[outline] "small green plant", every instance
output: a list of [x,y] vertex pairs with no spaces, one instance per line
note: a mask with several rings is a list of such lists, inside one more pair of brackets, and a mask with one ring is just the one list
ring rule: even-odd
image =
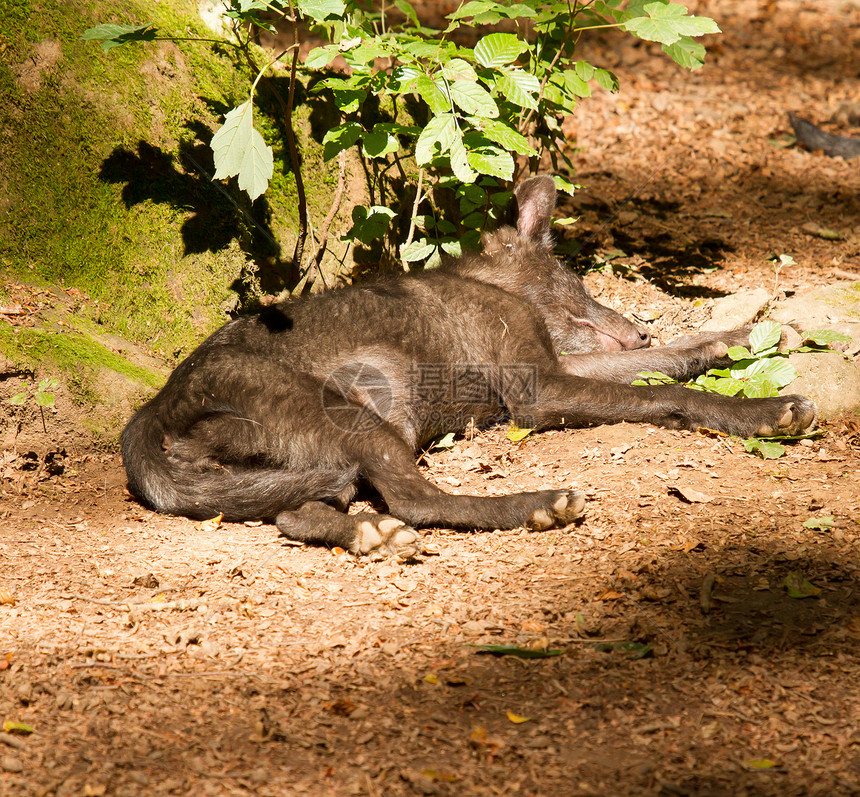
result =
[[[58,386],[57,380],[53,378],[46,378],[41,380],[35,388],[32,396],[40,411],[43,429],[47,433],[44,413],[44,409],[55,410],[55,397],[54,392]],[[24,407],[30,397],[30,390],[24,390],[10,397],[8,400],[13,406]]]
[[[781,325],[773,321],[764,321],[755,325],[750,332],[750,347],[737,346],[728,348],[727,356],[734,361],[730,368],[711,369],[685,385],[690,388],[730,396],[741,396],[749,398],[761,398],[775,396],[798,376],[796,369],[787,360],[789,354],[796,352],[828,351],[830,343],[851,341],[850,336],[824,329],[807,331],[802,335],[802,347],[788,351],[780,351]],[[743,443],[746,450],[765,459],[779,458],[785,454],[785,447],[778,441],[795,441],[822,436],[820,430],[803,435],[789,435],[746,439]],[[663,385],[677,383],[671,376],[658,372],[640,372],[632,385]]]
[[[291,122],[298,71],[307,75],[313,91],[326,93],[341,119],[323,138],[325,159],[339,158],[341,176],[345,168],[342,153],[355,147],[367,164],[372,206],[356,209],[345,240],[366,243],[388,236],[405,267],[412,263],[436,264],[443,253],[458,255],[463,244],[476,245],[481,229],[497,220],[511,197],[506,185],[528,164],[533,172],[546,154],[551,162],[558,188],[573,193],[572,169],[560,121],[597,87],[615,92],[619,82],[612,72],[575,57],[577,45],[585,31],[615,27],[646,41],[657,42],[676,63],[691,70],[701,68],[706,51],[694,38],[720,31],[713,19],[688,15],[685,6],[665,0],[524,0],[516,1],[470,0],[448,15],[448,27],[438,32],[422,25],[412,4],[404,0],[378,6],[358,0],[230,0],[226,13],[233,26],[229,40],[166,35],[151,25],[102,24],[85,31],[81,38],[99,41],[105,51],[130,43],[163,40],[227,43],[245,62],[254,75],[247,99],[226,114],[225,122],[212,138],[217,178],[237,177],[239,187],[253,199],[265,192],[274,167],[271,147],[253,125],[254,99],[257,86],[279,60],[290,58],[289,96],[281,101],[299,204],[299,235],[292,263],[309,272],[302,259],[308,221],[302,174]],[[258,29],[274,30],[273,17],[293,30],[293,44],[261,66],[253,46]],[[314,35],[323,35],[329,42],[310,51],[302,66],[298,62],[300,22]],[[483,31],[502,22],[507,30],[479,35],[473,47],[457,45],[451,38],[465,27]],[[453,191],[461,228],[454,224],[433,196],[441,190]],[[319,266],[329,226],[342,196],[340,189],[318,234],[320,244],[313,258]],[[334,60],[343,60],[348,70],[332,75]]]
[[810,518],[802,523],[803,527],[811,530],[826,531],[832,530],[834,523],[834,517],[830,515]]
[[778,395],[778,391],[796,379],[798,375],[796,369],[787,361],[787,353],[779,352],[778,348],[781,338],[781,325],[773,321],[763,321],[753,327],[750,333],[750,348],[739,346],[729,348],[727,356],[734,361],[730,368],[709,370],[706,374],[698,376],[689,386],[693,388],[729,396],[741,395],[750,398],[759,398]]
[[[734,361],[730,368],[711,369],[686,385],[690,388],[730,396],[740,395],[751,398],[758,398],[777,395],[779,390],[797,377],[796,369],[786,360],[787,353],[777,350],[781,337],[781,325],[772,321],[764,321],[754,326],[750,333],[750,348],[735,346],[728,349],[727,356]],[[676,380],[668,375],[658,372],[641,372],[633,385],[673,384]]]

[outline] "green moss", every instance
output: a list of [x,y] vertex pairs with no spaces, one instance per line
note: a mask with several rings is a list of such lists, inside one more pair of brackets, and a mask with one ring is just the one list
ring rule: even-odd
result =
[[[93,376],[103,369],[108,369],[128,378],[153,388],[161,385],[163,379],[158,373],[132,363],[86,336],[76,332],[57,332],[40,328],[16,327],[0,322],[0,350],[13,361],[23,365],[34,366],[44,363],[52,365],[70,376],[68,382],[82,386],[90,382],[83,375],[86,370]],[[96,394],[92,393],[89,397],[94,399]]]
[[[79,40],[81,31],[99,22],[153,22],[169,33],[211,35],[197,18],[195,1],[176,0],[166,4],[128,4],[120,15],[107,4],[46,3],[33,11],[26,30],[15,23],[15,15],[0,14],[0,34],[5,48],[0,71],[0,131],[0,163],[0,273],[31,276],[79,288],[94,299],[93,320],[148,344],[168,357],[189,349],[200,337],[226,320],[223,310],[237,303],[229,288],[241,272],[246,259],[237,246],[227,247],[229,234],[207,249],[205,241],[186,252],[183,229],[221,196],[209,181],[210,173],[198,174],[179,155],[180,142],[193,141],[218,123],[213,108],[226,105],[248,90],[248,79],[226,54],[214,54],[209,44],[190,45],[182,50],[165,42],[116,48],[105,54],[96,43]],[[9,64],[23,63],[33,55],[33,41],[57,41],[61,56],[28,85],[20,84]],[[243,234],[245,221],[221,218],[214,222],[234,225],[233,239]],[[178,273],[190,289],[181,293],[171,289]],[[1,0],[8,8],[27,11],[27,4]]]
[[[212,185],[208,139],[226,110],[247,98],[250,82],[247,68],[237,66],[232,48],[205,44],[158,42],[117,47],[105,54],[97,43],[78,38],[86,28],[105,22],[154,23],[164,34],[213,36],[198,17],[197,0],[171,0],[155,4],[135,0],[118,6],[99,0],[71,4],[58,0],[0,0],[0,210],[0,285],[4,275],[79,288],[87,297],[75,322],[84,339],[97,332],[94,324],[139,342],[170,360],[180,357],[225,320],[238,301],[234,286],[248,263],[253,226],[245,214],[259,220],[259,209],[268,207],[266,222],[284,258],[292,252],[297,224],[296,193],[276,102],[255,116],[265,138],[275,146],[275,175],[264,201],[252,207],[234,186]],[[311,103],[297,107],[295,117],[312,219],[324,218],[336,184],[336,164],[323,162],[321,146],[311,133]],[[55,62],[43,64],[35,81],[22,81],[13,65],[26,64],[47,41],[54,42]],[[81,362],[79,351],[31,341],[30,354]],[[337,230],[331,230],[330,243],[337,248]]]
[[25,37],[31,39],[35,33],[35,28],[32,24],[33,14],[31,3],[27,0],[0,0],[0,37],[5,38],[8,31],[16,31]]

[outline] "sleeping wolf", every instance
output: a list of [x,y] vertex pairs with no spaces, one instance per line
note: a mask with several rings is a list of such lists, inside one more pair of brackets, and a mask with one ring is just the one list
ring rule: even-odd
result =
[[[592,299],[578,278],[553,257],[550,225],[556,199],[553,179],[536,176],[515,187],[516,225],[484,235],[482,252],[465,256],[435,270],[399,275],[288,301],[227,323],[178,366],[160,392],[134,415],[122,435],[122,452],[131,490],[154,510],[203,519],[222,513],[227,520],[274,519],[281,532],[292,539],[339,546],[358,554],[413,555],[422,545],[414,527],[511,528],[526,525],[539,530],[568,523],[583,514],[584,498],[580,492],[558,489],[491,497],[449,495],[425,479],[415,464],[415,449],[441,434],[508,418],[530,428],[571,427],[628,421],[685,429],[704,427],[745,436],[804,432],[814,421],[815,405],[799,396],[741,400],[675,386],[630,386],[639,371],[660,371],[680,380],[728,363],[727,347],[748,343],[748,331],[705,334],[651,349],[648,333]],[[389,514],[345,514],[359,477],[368,480],[386,502]]]

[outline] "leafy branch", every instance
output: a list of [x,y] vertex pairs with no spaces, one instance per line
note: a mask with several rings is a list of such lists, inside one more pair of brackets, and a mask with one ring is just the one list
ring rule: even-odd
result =
[[[343,239],[367,244],[389,235],[394,218],[408,213],[399,229],[409,229],[405,242],[391,241],[402,262],[433,266],[443,254],[458,254],[462,246],[475,244],[484,225],[497,222],[510,196],[505,185],[528,160],[534,169],[545,155],[550,159],[558,188],[573,193],[573,165],[566,155],[561,122],[595,86],[613,92],[619,88],[614,73],[574,57],[582,32],[613,26],[646,41],[658,42],[673,60],[691,70],[702,66],[706,50],[693,39],[720,31],[712,19],[688,15],[685,6],[665,0],[628,0],[573,0],[469,0],[452,13],[443,32],[424,28],[408,0],[394,0],[398,18],[359,0],[231,0],[225,15],[233,21],[234,40],[164,35],[152,25],[99,25],[84,32],[82,38],[99,41],[106,52],[120,45],[166,40],[226,44],[240,51],[256,74],[247,100],[230,111],[212,140],[217,179],[234,177],[252,200],[264,193],[273,174],[273,150],[252,124],[256,83],[279,61],[290,56],[289,96],[285,100],[273,92],[281,105],[299,203],[299,231],[289,280],[294,286],[300,278],[309,223],[301,163],[291,121],[299,72],[314,78],[325,73],[312,90],[327,93],[342,118],[322,139],[327,161],[354,147],[369,166],[370,192],[379,201],[353,213],[353,225]],[[275,30],[271,15],[292,30],[293,44],[261,68],[255,67],[250,48],[258,29]],[[466,26],[482,30],[513,21],[516,33],[493,31],[480,35],[473,49],[458,45],[449,37]],[[299,64],[299,24],[328,42],[313,49]],[[438,193],[453,190],[458,204],[460,228],[452,222],[437,200]],[[403,202],[404,184],[416,174],[420,184],[413,203]],[[408,98],[414,111],[404,122],[398,110]],[[329,212],[320,239],[324,246],[334,213]],[[307,271],[320,264],[320,250],[310,256]],[[397,211],[390,209],[386,200],[400,197]],[[370,111],[373,97],[381,111]]]

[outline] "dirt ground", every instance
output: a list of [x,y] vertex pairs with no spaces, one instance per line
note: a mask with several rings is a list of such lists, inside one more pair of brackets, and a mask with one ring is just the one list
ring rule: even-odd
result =
[[[19,723],[0,735],[0,794],[7,795],[448,795],[852,795],[860,793],[860,421],[848,416],[824,423],[825,436],[790,447],[785,458],[763,461],[746,453],[738,440],[637,425],[546,432],[512,444],[501,428],[458,439],[453,449],[430,452],[423,459],[428,477],[450,491],[489,494],[576,485],[590,496],[584,523],[543,533],[427,531],[429,553],[416,562],[373,561],[285,542],[269,524],[225,524],[217,528],[147,512],[127,495],[119,455],[87,444],[61,393],[56,414],[25,409],[18,434],[0,459],[0,722]],[[623,91],[586,102],[569,126],[579,145],[576,244],[616,265],[587,278],[597,298],[647,323],[663,341],[706,320],[713,297],[762,285],[778,296],[860,272],[860,167],[786,146],[789,109],[844,135],[852,128],[829,120],[840,104],[860,97],[860,4],[734,1],[692,4],[723,27],[707,69],[692,76],[622,37],[606,36],[589,45],[585,56],[618,72]],[[477,645],[512,645],[545,657],[493,656]],[[767,257],[790,253],[798,264],[777,271]],[[814,226],[839,232],[840,240],[821,238]]]

